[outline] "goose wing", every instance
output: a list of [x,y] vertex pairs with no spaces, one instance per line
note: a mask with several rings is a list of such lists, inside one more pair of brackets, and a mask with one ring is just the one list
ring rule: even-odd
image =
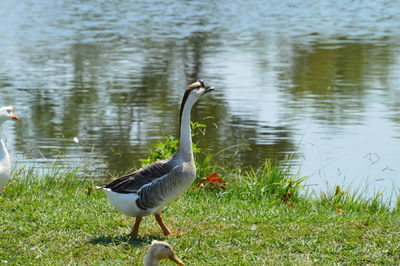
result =
[[130,174],[116,179],[107,184],[101,185],[96,188],[110,189],[114,192],[127,194],[128,193],[134,193],[138,191],[142,187],[147,184],[152,182],[157,179],[169,173],[173,168],[169,160],[162,160],[153,163]]
[[183,164],[180,164],[175,167],[169,172],[163,176],[145,185],[136,192],[140,196],[136,201],[137,206],[141,209],[145,210],[148,209],[157,208],[175,199],[188,188],[193,181],[195,177],[195,171],[193,167],[188,167]]

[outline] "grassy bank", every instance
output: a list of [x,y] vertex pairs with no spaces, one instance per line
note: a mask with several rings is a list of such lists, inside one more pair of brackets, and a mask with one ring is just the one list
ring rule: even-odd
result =
[[[255,265],[280,264],[397,264],[400,259],[400,221],[399,204],[392,209],[383,203],[380,197],[366,198],[361,194],[347,192],[338,187],[331,191],[317,196],[306,194],[302,186],[303,179],[291,173],[290,169],[267,162],[256,169],[244,170],[236,160],[223,158],[224,150],[218,153],[202,152],[194,144],[197,160],[198,178],[188,192],[170,204],[163,214],[164,220],[173,232],[187,232],[167,237],[163,236],[153,217],[146,217],[141,225],[138,239],[132,240],[126,237],[133,225],[134,220],[113,209],[102,191],[93,190],[98,181],[77,178],[76,173],[54,170],[45,176],[39,176],[36,172],[23,169],[14,173],[14,177],[0,197],[0,264],[63,265],[67,264],[96,265],[141,265],[143,256],[152,239],[167,239],[174,247],[181,258],[189,265]],[[143,164],[170,156],[176,149],[178,141],[168,136],[164,142],[160,143]],[[214,179],[200,179],[216,172]],[[194,128],[201,128],[201,124],[194,124]]]
[[54,173],[39,180],[32,172],[18,172],[0,198],[0,263],[17,264],[120,264],[140,265],[145,251],[152,239],[167,239],[175,248],[179,256],[189,265],[260,265],[273,263],[278,264],[376,264],[396,264],[400,259],[400,216],[397,209],[391,210],[377,200],[356,198],[337,190],[330,195],[314,198],[297,193],[301,190],[301,182],[283,169],[266,163],[262,168],[244,173],[237,169],[235,173],[227,172],[219,174],[228,182],[224,190],[206,185],[201,188],[195,185],[164,211],[164,219],[174,232],[186,231],[184,235],[163,236],[153,217],[146,217],[141,227],[139,239],[131,240],[126,237],[133,225],[133,220],[113,209],[101,191],[92,191],[95,182],[88,180],[78,180],[73,173]]

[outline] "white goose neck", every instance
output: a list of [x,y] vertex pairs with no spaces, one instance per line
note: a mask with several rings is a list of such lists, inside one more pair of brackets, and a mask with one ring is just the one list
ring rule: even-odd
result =
[[4,141],[1,138],[0,141],[0,162],[8,153],[8,152],[5,145]]
[[147,252],[144,257],[144,266],[158,266],[159,264],[159,260],[155,258],[154,257],[152,253],[148,252]]
[[[9,154],[7,150],[6,146],[4,142],[1,128],[1,123],[0,126],[0,161],[2,161],[2,163],[6,164],[7,163],[2,160],[6,159],[7,160],[10,160],[6,158],[9,158]],[[8,163],[9,165],[9,162]]]
[[0,121],[0,159],[2,156],[5,148],[5,144],[3,140],[2,129],[2,124]]

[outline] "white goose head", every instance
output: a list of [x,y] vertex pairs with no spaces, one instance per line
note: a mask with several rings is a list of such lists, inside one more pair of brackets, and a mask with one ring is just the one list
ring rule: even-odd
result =
[[19,120],[19,118],[14,112],[14,108],[15,107],[11,106],[0,107],[0,124],[8,120]]
[[144,259],[144,265],[147,266],[159,265],[159,261],[163,259],[169,259],[175,263],[179,265],[185,265],[179,258],[176,254],[172,247],[167,243],[166,242],[153,240],[150,247],[146,253]]

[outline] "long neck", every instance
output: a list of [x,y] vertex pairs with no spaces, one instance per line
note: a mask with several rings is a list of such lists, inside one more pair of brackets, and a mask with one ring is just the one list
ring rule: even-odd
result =
[[2,138],[3,138],[1,124],[0,122],[0,161],[1,161],[6,157],[8,156],[8,152],[6,148],[5,144]]
[[154,257],[150,252],[147,252],[144,257],[144,266],[158,266],[159,264],[159,260]]
[[192,157],[192,138],[191,134],[190,117],[191,110],[195,101],[192,97],[188,97],[181,107],[180,129],[180,133],[179,152],[181,152],[187,155],[191,155]]
[[2,161],[4,157],[5,158],[7,156],[8,152],[5,146],[5,144],[3,140],[1,138],[0,141],[0,161]]

